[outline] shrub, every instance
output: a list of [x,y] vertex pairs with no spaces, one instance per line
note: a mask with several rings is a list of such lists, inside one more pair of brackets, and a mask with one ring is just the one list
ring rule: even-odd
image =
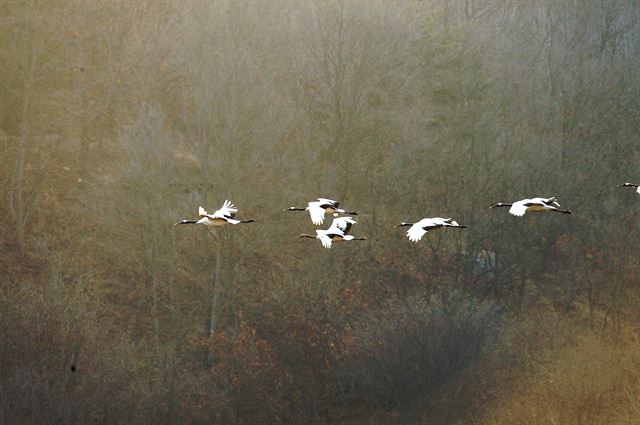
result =
[[374,405],[382,403],[390,407],[401,401],[407,401],[430,392],[469,365],[480,352],[484,343],[494,330],[498,311],[489,304],[482,304],[456,293],[446,301],[435,297],[428,299],[418,296],[412,296],[406,299],[390,301],[387,307],[365,317],[355,325],[352,333],[353,343],[350,350],[345,353],[345,361],[341,363],[340,373],[342,382],[346,382],[345,391],[346,399],[355,402],[359,401]]

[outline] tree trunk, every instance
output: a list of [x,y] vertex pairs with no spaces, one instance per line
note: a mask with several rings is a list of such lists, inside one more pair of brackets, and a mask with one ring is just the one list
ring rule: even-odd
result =
[[223,257],[222,253],[223,243],[223,238],[219,236],[213,280],[213,295],[211,304],[209,326],[209,335],[212,336],[216,330],[219,312],[218,309],[224,288],[222,284],[221,274]]
[[29,90],[27,89],[24,99],[21,125],[20,130],[18,158],[17,161],[15,196],[14,206],[16,225],[16,233],[21,254],[24,254],[26,246],[25,241],[26,213],[26,206],[24,190],[25,186],[25,169],[29,137],[29,124],[28,120],[29,100]]
[[151,241],[150,251],[150,269],[152,288],[152,309],[154,332],[154,347],[156,359],[156,367],[160,369],[161,358],[160,353],[160,327],[159,323],[158,292],[158,269],[157,265],[156,242],[158,241]]
[[24,255],[26,248],[27,203],[25,193],[25,171],[28,152],[28,147],[30,134],[29,119],[29,112],[30,106],[32,85],[34,80],[37,60],[38,56],[27,26],[27,32],[24,36],[29,47],[25,60],[24,89],[24,95],[20,131],[18,154],[16,169],[15,194],[11,197],[16,227],[16,233],[19,245],[20,253]]

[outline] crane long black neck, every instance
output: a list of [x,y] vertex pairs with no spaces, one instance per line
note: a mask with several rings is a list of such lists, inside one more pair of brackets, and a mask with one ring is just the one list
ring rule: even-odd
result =
[[198,220],[183,220],[177,223],[175,224],[196,224]]

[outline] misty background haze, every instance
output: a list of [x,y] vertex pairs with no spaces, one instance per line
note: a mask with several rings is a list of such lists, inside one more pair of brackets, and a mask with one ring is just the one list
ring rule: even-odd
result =
[[[635,424],[640,410],[639,224],[640,196],[620,183],[640,181],[640,3],[632,0],[217,1],[121,0],[0,0],[0,30],[0,422],[28,424],[267,424],[272,423],[343,424]],[[353,233],[370,239],[323,249],[319,242],[295,238],[314,229],[307,214],[281,211],[290,206],[303,206],[321,195],[359,213]],[[227,198],[236,204],[240,216],[257,222],[211,232],[200,226],[172,226],[177,220],[195,217],[199,204],[214,212]],[[556,197],[573,215],[549,214],[515,217],[489,205],[535,196]],[[452,217],[469,228],[434,231],[414,245],[397,224],[435,216]]]

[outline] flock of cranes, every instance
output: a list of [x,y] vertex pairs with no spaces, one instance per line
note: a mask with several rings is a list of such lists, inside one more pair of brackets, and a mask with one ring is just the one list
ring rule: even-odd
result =
[[[319,239],[323,247],[331,248],[333,242],[367,240],[367,237],[357,237],[350,234],[353,225],[358,223],[350,216],[339,216],[339,214],[357,215],[356,211],[347,211],[339,207],[339,202],[325,198],[317,198],[317,200],[308,202],[307,207],[289,207],[283,211],[307,211],[313,224],[317,226],[323,224],[325,215],[332,215],[334,219],[327,230],[317,229],[315,236],[306,233],[300,234],[299,238]],[[489,208],[504,207],[509,207],[509,213],[515,216],[522,216],[529,212],[556,212],[571,215],[571,211],[562,208],[555,197],[545,198],[537,197],[524,199],[511,203],[497,203]],[[221,227],[254,222],[254,219],[242,220],[234,219],[238,209],[226,199],[221,208],[210,215],[201,205],[199,209],[199,220],[182,220],[174,224],[199,224],[214,227]],[[466,228],[467,226],[459,224],[451,218],[432,217],[423,219],[414,223],[402,222],[395,227],[408,227],[407,236],[410,241],[418,243],[427,232],[436,229],[446,227]],[[618,187],[634,187],[640,195],[640,184],[624,183]]]

